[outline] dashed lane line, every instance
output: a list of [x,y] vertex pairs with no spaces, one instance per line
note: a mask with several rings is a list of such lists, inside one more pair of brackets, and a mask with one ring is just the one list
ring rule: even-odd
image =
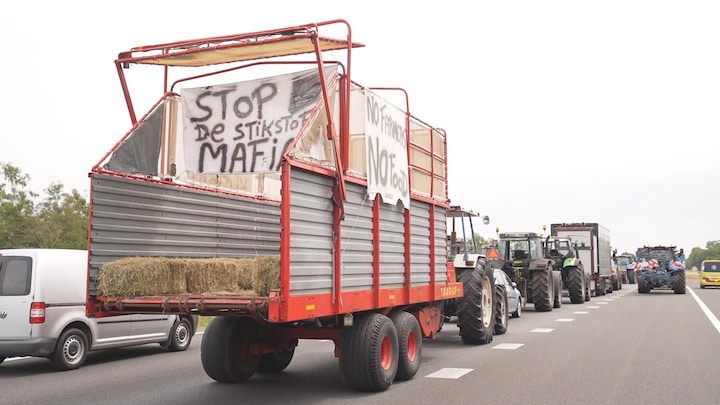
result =
[[428,378],[436,378],[453,379],[457,379],[470,372],[474,369],[466,368],[444,368],[425,376]]

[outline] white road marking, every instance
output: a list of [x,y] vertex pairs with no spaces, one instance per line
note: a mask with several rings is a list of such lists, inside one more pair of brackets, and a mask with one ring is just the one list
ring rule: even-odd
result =
[[453,379],[457,379],[470,372],[474,369],[462,368],[444,368],[426,376],[428,378],[438,378]]
[[492,347],[492,349],[509,350],[514,350],[524,345],[525,344],[517,343],[502,343]]
[[608,302],[598,302],[598,304],[608,304]]
[[606,301],[611,302],[616,300],[613,298],[607,298],[609,299],[604,299],[604,301]]
[[572,318],[559,318],[554,321],[559,322],[571,322],[575,320]]
[[576,311],[572,313],[576,314],[587,314],[590,312],[588,311]]
[[554,329],[541,328],[537,328],[532,330],[529,332],[538,333],[548,333],[553,331]]
[[687,289],[693,297],[704,313],[718,332],[720,334],[720,322],[718,319],[698,296],[694,292],[691,288],[687,287]]
[[596,309],[600,307],[598,306],[588,306],[585,308],[592,309]]

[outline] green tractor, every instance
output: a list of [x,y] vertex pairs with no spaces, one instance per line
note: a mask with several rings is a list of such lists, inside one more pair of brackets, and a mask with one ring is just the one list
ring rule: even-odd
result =
[[499,258],[490,261],[491,267],[503,269],[517,285],[526,302],[533,303],[536,311],[545,312],[562,306],[562,283],[560,272],[554,272],[554,261],[547,256],[543,248],[543,235],[531,232],[509,232],[498,234],[498,248]]
[[560,273],[561,277],[563,290],[566,291],[572,304],[580,304],[590,300],[591,296],[590,289],[590,279],[589,268],[587,272],[579,257],[577,245],[570,237],[548,236],[543,243],[543,247],[546,257],[548,257],[554,262],[554,270]]

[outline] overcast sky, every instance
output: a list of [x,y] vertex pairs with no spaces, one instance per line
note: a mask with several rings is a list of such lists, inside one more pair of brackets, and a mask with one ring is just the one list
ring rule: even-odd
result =
[[720,1],[607,0],[603,1],[345,1],[135,1],[111,2],[69,1],[3,1],[0,5],[0,36],[3,40],[0,81],[0,161],[13,164],[32,178],[31,189],[40,193],[54,181],[88,195],[90,169],[131,128],[113,62],[119,53],[135,46],[277,28],[340,18],[350,21],[354,40],[367,46],[353,53],[353,79],[362,85],[402,87],[409,93],[411,114],[448,132],[450,198],[454,202],[490,216],[492,224],[480,230],[484,237],[494,236],[494,231],[540,231],[543,225],[558,222],[599,222],[610,230],[612,245],[622,252],[646,244],[675,244],[688,251],[720,238],[718,168],[720,160]]

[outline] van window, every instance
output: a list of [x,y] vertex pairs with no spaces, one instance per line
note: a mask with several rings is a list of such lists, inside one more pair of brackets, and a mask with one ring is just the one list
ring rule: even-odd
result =
[[0,296],[19,296],[28,295],[30,291],[31,273],[31,262],[29,258],[3,258],[0,261]]

